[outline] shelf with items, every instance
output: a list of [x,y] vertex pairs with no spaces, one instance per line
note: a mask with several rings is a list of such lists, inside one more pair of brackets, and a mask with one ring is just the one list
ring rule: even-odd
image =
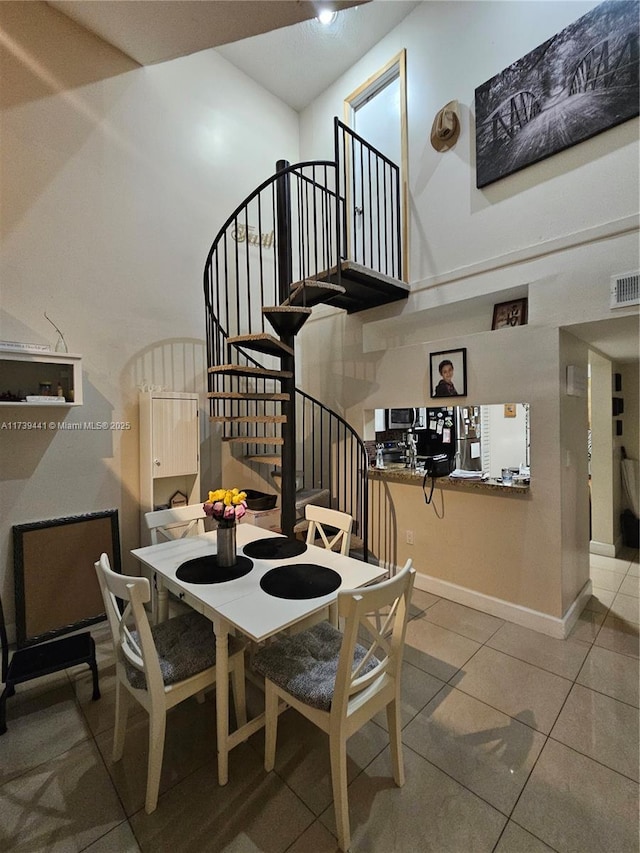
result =
[[0,348],[0,406],[53,408],[79,406],[83,404],[82,385],[82,360],[80,355],[47,351],[37,352]]

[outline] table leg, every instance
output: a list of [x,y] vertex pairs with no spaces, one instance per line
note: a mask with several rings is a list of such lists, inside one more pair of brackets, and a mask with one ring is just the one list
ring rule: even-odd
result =
[[218,775],[219,785],[223,786],[227,784],[228,778],[229,729],[228,725],[229,715],[229,672],[228,649],[228,625],[223,619],[215,618],[213,622],[213,626],[216,638],[216,716],[218,763]]
[[157,584],[156,593],[156,612],[155,616],[157,622],[162,622],[167,620],[168,616],[168,593],[161,576],[157,574],[155,576],[155,583]]

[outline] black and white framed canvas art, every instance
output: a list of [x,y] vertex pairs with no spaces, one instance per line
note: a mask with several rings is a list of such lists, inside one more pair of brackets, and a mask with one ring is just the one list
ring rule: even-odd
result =
[[607,0],[477,88],[475,97],[477,188],[485,186],[638,115],[639,111],[639,0]]

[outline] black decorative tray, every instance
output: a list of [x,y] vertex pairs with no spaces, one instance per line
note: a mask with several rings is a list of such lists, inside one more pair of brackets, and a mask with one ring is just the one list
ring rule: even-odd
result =
[[180,565],[176,572],[176,577],[182,581],[195,584],[212,584],[225,582],[239,578],[249,573],[253,567],[253,561],[239,555],[236,564],[227,568],[218,566],[216,554],[191,559]]
[[261,588],[268,594],[279,598],[296,600],[309,599],[324,596],[336,590],[341,584],[341,576],[332,569],[315,564],[301,563],[276,567],[265,574],[260,581]]
[[246,556],[256,559],[289,559],[303,554],[307,549],[307,545],[299,540],[283,537],[268,537],[270,538],[259,539],[249,543],[243,547],[243,551]]

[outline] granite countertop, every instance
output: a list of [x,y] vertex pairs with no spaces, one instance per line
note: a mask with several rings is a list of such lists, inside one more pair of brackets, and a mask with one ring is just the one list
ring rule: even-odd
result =
[[[466,491],[491,491],[516,495],[528,494],[530,490],[530,484],[519,484],[505,485],[500,481],[492,479],[482,480],[476,480],[457,478],[444,477],[436,479],[436,487],[459,489]],[[395,465],[391,464],[383,469],[369,468],[368,474],[371,479],[389,479],[411,483],[422,484],[424,472],[407,469],[404,465]]]

